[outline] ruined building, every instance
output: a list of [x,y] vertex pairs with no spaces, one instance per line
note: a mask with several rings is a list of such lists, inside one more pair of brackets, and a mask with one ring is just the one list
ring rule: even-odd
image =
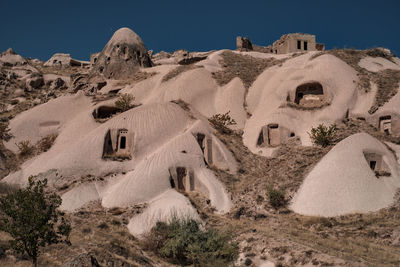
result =
[[325,50],[324,44],[316,43],[316,39],[315,35],[302,33],[293,33],[289,34],[286,34],[269,46],[259,46],[252,44],[248,38],[244,37],[238,36],[236,40],[237,46],[237,50],[242,51],[252,51],[268,53],[281,54],[298,52],[311,51],[321,51]]

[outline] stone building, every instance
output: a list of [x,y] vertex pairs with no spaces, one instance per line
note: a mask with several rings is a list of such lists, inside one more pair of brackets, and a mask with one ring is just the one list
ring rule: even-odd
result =
[[316,43],[316,39],[315,35],[302,33],[292,33],[283,35],[279,40],[275,41],[272,45],[266,46],[261,46],[252,44],[248,38],[239,36],[236,39],[236,49],[239,51],[251,51],[267,53],[281,54],[297,52],[312,51],[321,51],[325,50],[324,44]]
[[324,44],[317,44],[315,35],[302,33],[292,33],[283,35],[280,39],[274,42],[271,47],[271,52],[277,54],[281,54],[297,52],[311,51],[324,50]]

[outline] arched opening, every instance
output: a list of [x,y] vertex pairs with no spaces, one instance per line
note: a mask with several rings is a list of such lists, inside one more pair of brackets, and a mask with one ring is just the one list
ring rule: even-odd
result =
[[94,110],[92,114],[95,119],[104,119],[112,117],[113,115],[119,113],[117,112],[121,112],[121,109],[114,106],[101,106]]
[[323,88],[321,84],[317,82],[309,82],[311,83],[307,83],[299,85],[296,89],[295,98],[295,103],[299,105],[304,105],[311,106],[320,104],[321,101],[323,101],[323,97],[324,93]]

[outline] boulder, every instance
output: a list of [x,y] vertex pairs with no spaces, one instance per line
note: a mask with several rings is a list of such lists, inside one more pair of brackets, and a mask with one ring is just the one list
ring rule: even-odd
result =
[[146,48],[143,42],[139,36],[131,30],[127,28],[118,29],[97,57],[93,66],[91,72],[92,77],[100,75],[107,79],[125,79],[131,76],[138,71],[140,67],[150,67],[153,65]]

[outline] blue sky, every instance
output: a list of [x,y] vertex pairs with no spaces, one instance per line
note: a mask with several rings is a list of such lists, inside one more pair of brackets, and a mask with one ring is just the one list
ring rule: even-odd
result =
[[233,0],[227,1],[209,0],[193,1],[189,0],[125,1],[77,1],[37,0],[33,1],[1,0],[0,52],[10,47],[23,56],[46,60],[56,52],[70,53],[75,59],[89,59],[90,53],[101,51],[115,30],[121,27],[128,27],[135,31],[144,41],[148,49],[170,51],[185,49],[192,51],[204,51],[223,48],[234,49],[236,35],[248,36],[253,43],[260,45],[268,45],[285,33],[302,32],[315,34],[318,42],[325,43],[327,48],[352,48],[363,49],[378,46],[387,47],[399,56],[400,52],[400,0],[382,0],[378,1],[364,0],[346,1],[342,0],[330,1],[317,0],[255,1]]

